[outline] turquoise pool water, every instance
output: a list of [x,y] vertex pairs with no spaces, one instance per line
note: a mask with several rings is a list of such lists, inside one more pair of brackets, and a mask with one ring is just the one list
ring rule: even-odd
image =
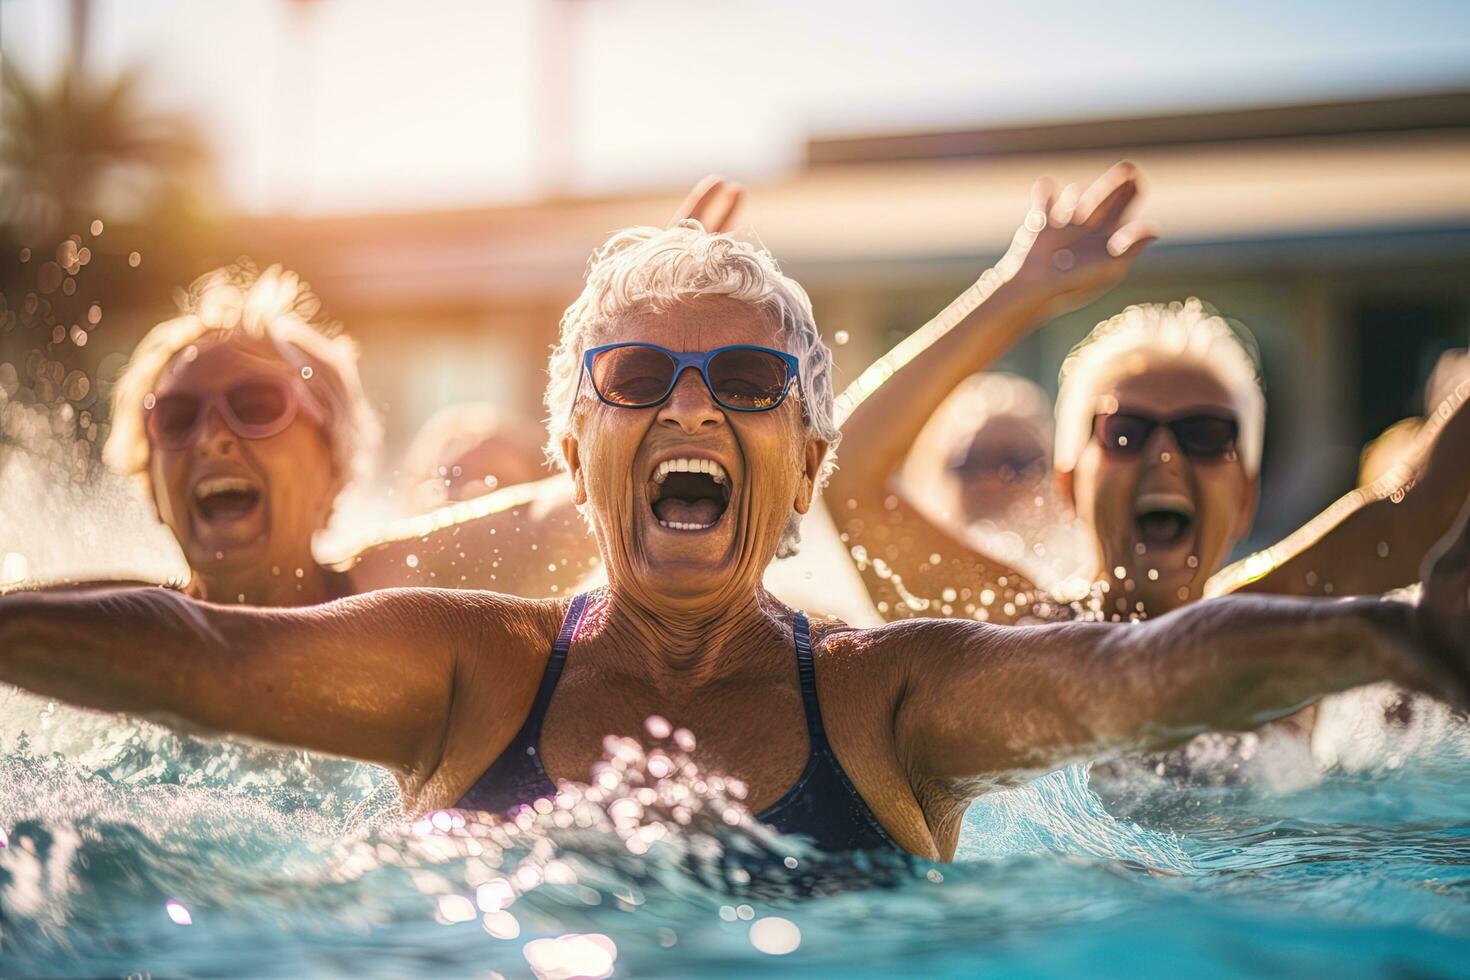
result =
[[1145,763],[1094,771],[1080,765],[981,801],[969,814],[958,862],[950,865],[823,858],[743,825],[730,826],[719,786],[674,774],[657,792],[679,785],[690,823],[676,826],[663,802],[636,808],[639,762],[633,758],[600,802],[572,801],[519,830],[444,813],[411,825],[398,818],[393,788],[370,766],[180,737],[152,727],[58,708],[6,690],[0,697],[0,901],[4,917],[0,974],[118,976],[733,976],[802,974],[941,977],[996,972],[1020,976],[1459,975],[1470,973],[1470,748],[1462,722],[1429,705],[1404,726],[1384,722],[1376,694],[1350,696],[1326,711],[1316,746],[1197,747],[1193,777],[1159,776]]

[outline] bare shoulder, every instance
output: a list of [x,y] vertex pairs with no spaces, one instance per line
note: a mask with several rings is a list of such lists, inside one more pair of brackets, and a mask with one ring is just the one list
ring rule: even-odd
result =
[[860,629],[841,624],[813,624],[813,647],[824,676],[861,678],[868,683],[891,683],[899,693],[914,683],[961,668],[974,669],[995,661],[1023,640],[1024,627],[989,624],[971,620],[916,618],[899,620],[874,629]]

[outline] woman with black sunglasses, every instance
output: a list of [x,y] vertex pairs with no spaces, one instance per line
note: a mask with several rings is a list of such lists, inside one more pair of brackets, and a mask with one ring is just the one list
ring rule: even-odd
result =
[[867,372],[844,396],[853,409],[843,433],[864,451],[849,453],[826,493],[877,609],[884,617],[951,616],[1006,623],[1077,614],[1069,603],[1084,598],[1089,615],[1123,619],[1158,616],[1202,597],[1238,589],[1300,595],[1375,594],[1413,583],[1417,559],[1451,522],[1470,489],[1470,456],[1459,449],[1470,435],[1470,412],[1461,410],[1470,384],[1451,395],[1422,434],[1410,459],[1372,487],[1350,494],[1283,542],[1224,571],[1220,570],[1254,519],[1266,408],[1254,342],[1242,328],[1214,315],[1199,302],[1135,306],[1102,323],[1069,356],[1060,373],[1053,465],[1059,489],[1089,532],[1096,550],[1096,576],[1038,585],[1030,564],[991,555],[952,520],[936,519],[889,484],[925,423],[953,388],[976,371],[987,369],[1040,323],[1117,282],[1150,233],[1127,216],[1138,189],[1135,170],[1121,163],[1080,195],[1074,186],[1058,194],[1048,180],[1034,187],[1031,211],[1011,253],[947,310]]
[[[410,812],[453,806],[515,815],[555,812],[560,787],[589,780],[610,735],[637,738],[652,752],[669,736],[768,825],[829,851],[900,850],[934,859],[952,858],[964,809],[981,792],[1082,757],[1171,745],[1199,731],[1236,727],[1278,716],[1323,693],[1381,677],[1470,702],[1470,512],[1428,567],[1427,599],[1417,606],[1371,598],[1341,602],[1255,597],[1208,602],[1138,627],[1082,622],[1013,630],[971,621],[916,620],[869,631],[815,621],[779,602],[761,584],[772,557],[795,550],[798,524],[829,470],[836,441],[830,351],[821,343],[806,295],[763,251],[691,225],[621,232],[595,256],[583,294],[567,312],[549,370],[550,434],[608,572],[607,589],[570,599],[531,600],[477,591],[398,588],[307,609],[261,609],[201,603],[162,589],[0,596],[0,681],[86,705],[179,718],[200,726],[368,760],[395,772]],[[636,852],[679,828],[679,797],[650,762],[651,804],[667,789],[670,824],[641,828],[627,843]]]

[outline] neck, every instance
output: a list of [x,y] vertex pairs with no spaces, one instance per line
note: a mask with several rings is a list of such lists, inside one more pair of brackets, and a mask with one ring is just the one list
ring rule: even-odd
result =
[[655,601],[635,590],[609,586],[609,601],[602,631],[614,647],[635,654],[629,667],[648,674],[654,680],[703,681],[752,661],[770,648],[769,639],[786,635],[789,610],[761,587],[712,602],[705,598],[696,603],[670,602],[661,597]]
[[299,564],[286,563],[263,568],[258,566],[195,571],[209,601],[228,604],[239,603],[267,607],[285,607],[318,604],[336,597],[332,580],[336,574],[324,568],[308,557]]

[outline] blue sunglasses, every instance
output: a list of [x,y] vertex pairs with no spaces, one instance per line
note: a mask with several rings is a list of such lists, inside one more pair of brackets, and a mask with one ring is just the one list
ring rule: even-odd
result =
[[799,360],[789,353],[753,345],[730,345],[703,352],[675,352],[653,343],[625,342],[585,350],[582,374],[591,378],[594,391],[602,402],[613,407],[648,408],[661,404],[669,397],[684,369],[697,367],[714,401],[725,409],[738,412],[765,412],[781,406],[799,376]]

